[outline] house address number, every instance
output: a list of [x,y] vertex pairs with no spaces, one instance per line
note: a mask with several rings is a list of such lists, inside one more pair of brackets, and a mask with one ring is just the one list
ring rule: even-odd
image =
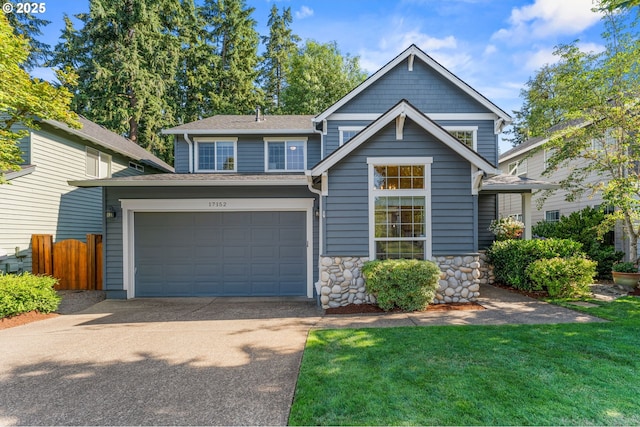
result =
[[223,208],[227,207],[227,202],[225,201],[211,201],[207,203],[210,208]]

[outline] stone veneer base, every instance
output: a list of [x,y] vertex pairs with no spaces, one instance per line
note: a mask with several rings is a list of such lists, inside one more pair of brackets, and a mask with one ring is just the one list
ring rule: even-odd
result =
[[[362,274],[362,267],[369,257],[333,256],[321,256],[320,261],[320,279],[316,284],[322,308],[331,308],[354,304],[376,303],[375,296],[366,292],[365,280]],[[476,301],[480,294],[480,284],[493,283],[493,275],[492,268],[487,264],[485,253],[480,253],[460,255],[439,255],[432,258],[442,271],[433,304],[460,302],[471,302]]]

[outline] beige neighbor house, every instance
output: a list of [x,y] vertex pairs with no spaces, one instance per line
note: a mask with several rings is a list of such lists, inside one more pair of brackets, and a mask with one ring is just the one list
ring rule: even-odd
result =
[[52,234],[54,242],[67,239],[86,240],[86,234],[103,234],[105,213],[110,208],[104,205],[102,188],[80,188],[69,185],[68,181],[82,179],[116,177],[173,172],[173,168],[135,143],[80,116],[81,129],[73,129],[58,121],[48,120],[40,121],[40,130],[29,130],[29,135],[22,140],[20,146],[23,153],[23,163],[19,171],[5,173],[8,184],[0,184],[0,272],[31,271],[31,254],[30,243],[32,234]]
[[[556,183],[566,178],[571,167],[579,167],[586,160],[577,160],[568,168],[561,169],[549,176],[542,175],[546,168],[547,160],[550,155],[549,150],[542,148],[548,139],[544,137],[532,138],[500,155],[499,160],[499,167],[503,172],[516,177],[537,180],[545,180]],[[552,194],[544,200],[544,190],[534,191],[531,196],[531,223],[535,225],[541,221],[556,222],[562,217],[589,207],[596,208],[604,204],[600,193],[594,194],[586,192],[572,201],[566,201],[568,191],[557,188]],[[499,216],[504,217],[510,216],[522,221],[523,213],[521,196],[516,194],[503,194],[498,196]],[[629,248],[621,226],[617,228],[611,237],[617,250],[628,253]],[[604,178],[594,174],[589,178],[589,182],[596,182]]]

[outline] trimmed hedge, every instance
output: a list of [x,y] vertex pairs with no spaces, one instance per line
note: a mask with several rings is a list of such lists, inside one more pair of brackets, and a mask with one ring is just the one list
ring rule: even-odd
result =
[[41,313],[49,313],[55,311],[58,307],[61,299],[54,289],[58,280],[49,276],[36,276],[29,273],[24,273],[20,275],[14,275],[4,274],[0,275],[0,318],[2,318],[32,311],[37,311]]
[[367,291],[376,296],[378,306],[387,311],[397,307],[403,310],[410,311],[421,310],[427,307],[434,299],[441,272],[440,268],[434,263],[430,261],[410,260],[399,259],[401,260],[377,260],[366,262],[362,269],[365,280]]
[[575,256],[584,257],[581,244],[570,239],[551,239],[537,240],[511,240],[496,242],[487,251],[489,261],[494,267],[494,274],[497,281],[521,290],[533,290],[534,286],[528,278],[525,271],[530,264],[539,259],[548,259],[557,257],[566,258]]
[[596,274],[596,262],[591,260],[579,257],[563,258],[556,258],[536,260],[526,268],[526,273],[529,280],[533,285],[535,289],[546,289],[551,297],[560,298],[577,298],[590,295],[590,290],[589,285],[593,283],[593,280]]

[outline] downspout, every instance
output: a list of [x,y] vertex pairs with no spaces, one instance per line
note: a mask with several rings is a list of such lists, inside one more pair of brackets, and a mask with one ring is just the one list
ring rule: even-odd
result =
[[184,140],[186,141],[189,147],[188,154],[188,165],[189,173],[193,173],[193,143],[189,138],[187,133],[185,132],[183,135]]
[[[313,187],[313,178],[310,170],[306,170],[305,174],[307,178],[307,183],[309,191],[319,196],[319,213],[318,218],[319,224],[318,253],[319,258],[322,256],[323,248],[323,219],[324,215],[323,206],[323,194],[322,189],[318,190]],[[317,299],[318,297],[318,303],[320,303],[320,289],[318,289],[317,282],[314,285],[316,289]],[[320,263],[320,258],[317,262]]]

